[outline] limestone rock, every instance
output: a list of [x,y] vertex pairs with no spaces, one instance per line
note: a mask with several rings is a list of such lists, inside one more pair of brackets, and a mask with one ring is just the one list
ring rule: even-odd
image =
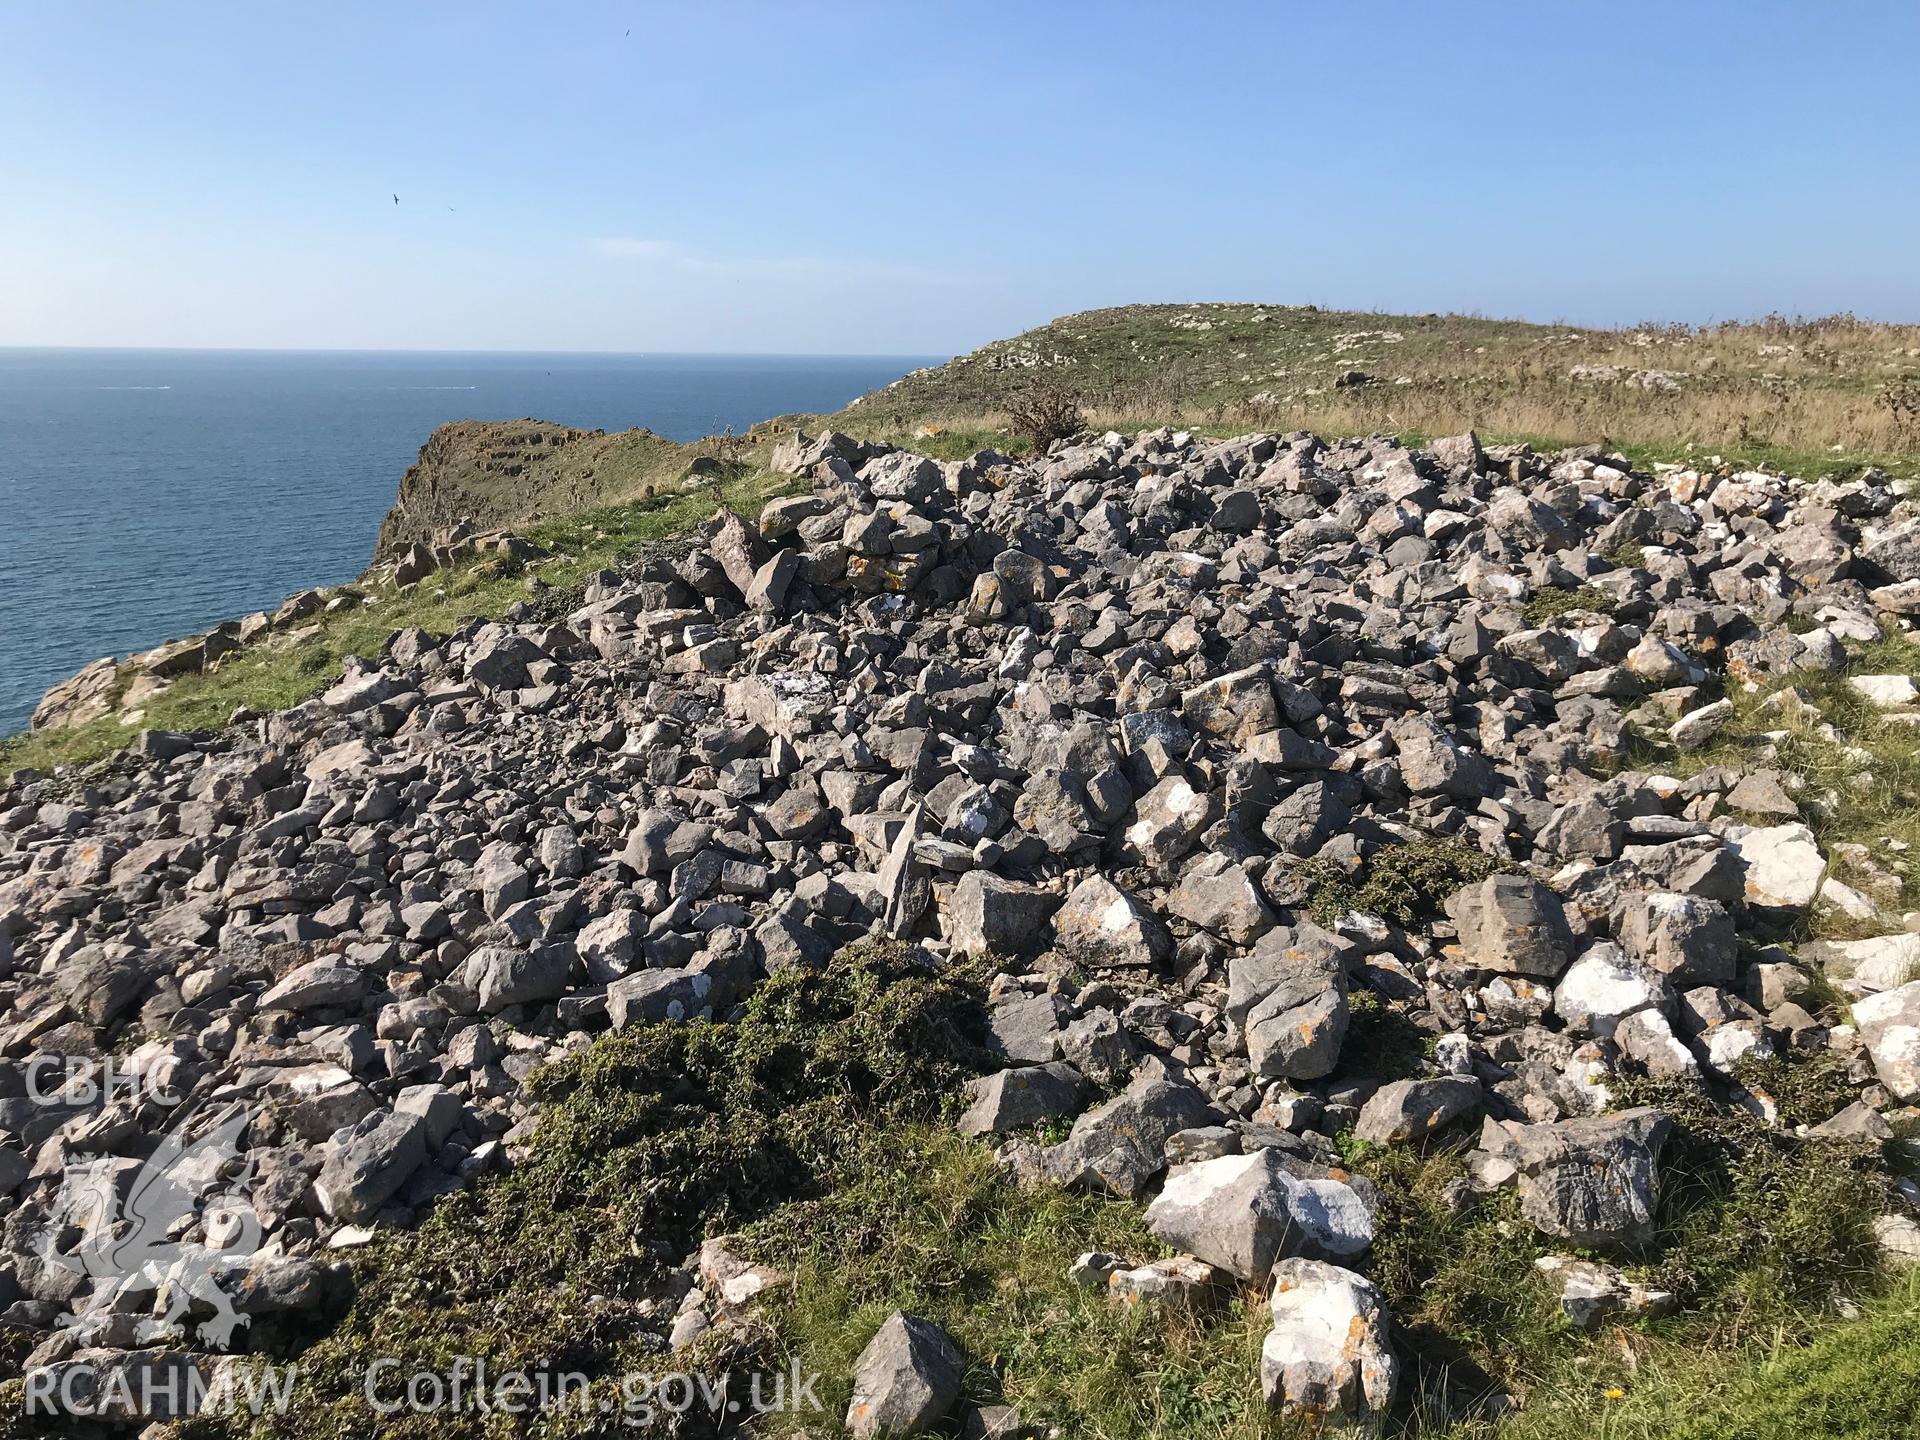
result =
[[854,1373],[853,1394],[845,1422],[848,1432],[858,1440],[870,1437],[905,1437],[926,1433],[948,1414],[958,1397],[965,1364],[958,1349],[944,1331],[932,1322],[897,1310],[887,1317],[859,1357]]
[[1275,1269],[1270,1303],[1273,1325],[1261,1348],[1262,1389],[1270,1406],[1287,1413],[1330,1418],[1372,1429],[1385,1418],[1396,1389],[1399,1370],[1389,1339],[1391,1318],[1384,1296],[1369,1280],[1327,1262],[1296,1258],[1282,1261]]

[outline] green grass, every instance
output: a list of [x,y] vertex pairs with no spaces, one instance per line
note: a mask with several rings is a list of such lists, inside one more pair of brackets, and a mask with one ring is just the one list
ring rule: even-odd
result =
[[[1058,382],[1077,394],[1091,424],[1129,429],[1165,423],[1215,434],[1308,428],[1323,434],[1442,435],[1474,427],[1488,441],[1552,448],[1600,441],[1638,461],[1716,458],[1733,465],[1773,464],[1808,477],[1873,464],[1910,469],[1920,450],[1920,432],[1885,399],[1887,389],[1920,370],[1911,359],[1920,331],[1838,318],[1702,328],[1651,326],[1606,330],[1455,315],[1395,315],[1254,304],[1128,305],[1066,316],[864,396],[830,420],[859,435],[906,436],[930,421],[960,432],[995,428],[1022,391],[1042,381]],[[1572,379],[1574,366],[1680,372],[1680,388],[1670,393]],[[1358,368],[1382,383],[1336,388],[1335,377]]]
[[[1654,1104],[1674,1118],[1675,1132],[1664,1154],[1655,1246],[1644,1261],[1644,1277],[1679,1297],[1683,1310],[1670,1328],[1705,1343],[1735,1343],[1776,1331],[1803,1338],[1838,1301],[1870,1290],[1879,1277],[1879,1255],[1871,1223],[1889,1205],[1888,1181],[1875,1146],[1811,1140],[1771,1127],[1739,1107],[1717,1102],[1687,1086],[1628,1081],[1616,1087],[1619,1105]],[[1825,1090],[1839,1106],[1824,1058],[1795,1054],[1771,1073],[1788,1097],[1804,1098]]]
[[126,745],[140,728],[190,731],[220,729],[241,707],[260,714],[293,706],[333,684],[348,656],[377,659],[393,632],[413,625],[443,635],[471,617],[499,617],[516,601],[537,599],[541,586],[562,591],[643,546],[693,527],[722,503],[753,517],[766,500],[793,488],[788,478],[754,473],[720,486],[609,507],[531,527],[526,536],[554,553],[515,575],[490,562],[444,569],[404,592],[384,583],[355,586],[370,603],[315,620],[319,632],[295,646],[271,635],[223,660],[215,671],[177,680],[168,690],[146,702],[137,728],[123,724],[117,713],[77,728],[32,732],[0,742],[0,773],[92,762]]
[[1497,1432],[1501,1440],[1769,1440],[1893,1440],[1920,1435],[1920,1277],[1909,1273],[1864,1305],[1860,1319],[1828,1319],[1804,1340],[1764,1334],[1730,1348],[1704,1348],[1681,1341],[1636,1335],[1614,1355],[1567,1374]]
[[1537,591],[1529,600],[1523,612],[1527,625],[1541,628],[1558,616],[1574,612],[1590,612],[1602,615],[1611,614],[1614,608],[1613,598],[1596,587],[1584,586],[1572,590],[1549,587]]
[[818,1200],[788,1207],[748,1234],[751,1250],[795,1277],[773,1308],[767,1355],[796,1355],[803,1370],[823,1373],[832,1414],[844,1414],[853,1362],[884,1316],[896,1307],[934,1319],[958,1339],[970,1362],[964,1391],[976,1403],[1012,1403],[1027,1417],[1049,1419],[1093,1440],[1202,1434],[1246,1438],[1280,1433],[1258,1400],[1258,1348],[1267,1326],[1261,1295],[1233,1289],[1206,1312],[1170,1314],[1119,1306],[1067,1279],[1068,1268],[1080,1253],[1098,1248],[1140,1263],[1167,1253],[1143,1228],[1136,1206],[1045,1186],[1023,1191],[992,1159],[985,1146],[936,1127],[916,1127],[889,1136],[843,1187]]
[[[1868,1224],[1881,1202],[1861,1154],[1773,1134],[1743,1113],[1730,1117],[1685,1095],[1647,1092],[1673,1109],[1681,1129],[1667,1162],[1657,1241],[1638,1266],[1649,1280],[1678,1288],[1689,1304],[1684,1314],[1586,1336],[1568,1325],[1533,1262],[1556,1248],[1524,1223],[1510,1194],[1462,1209],[1449,1188],[1464,1172],[1461,1141],[1423,1153],[1348,1144],[1348,1162],[1377,1185],[1382,1205],[1375,1247],[1359,1264],[1385,1291],[1397,1320],[1406,1389],[1389,1431],[1397,1435],[1586,1435],[1588,1418],[1609,1406],[1603,1391],[1630,1383],[1626,1357],[1642,1353],[1691,1358],[1720,1385],[1741,1380],[1758,1356],[1812,1343],[1835,1347],[1830,1308],[1837,1296],[1873,1294],[1878,1284]],[[992,1164],[982,1148],[937,1128],[899,1131],[831,1193],[778,1211],[748,1234],[753,1252],[795,1276],[774,1307],[762,1359],[791,1354],[831,1378],[836,1407],[846,1402],[845,1375],[881,1318],[896,1307],[936,1319],[961,1341],[971,1361],[966,1393],[975,1401],[1010,1401],[1029,1419],[1102,1440],[1167,1440],[1199,1433],[1235,1437],[1299,1433],[1268,1414],[1258,1398],[1258,1343],[1266,1324],[1261,1295],[1232,1286],[1211,1312],[1145,1320],[1067,1282],[1065,1270],[1079,1252],[1099,1247],[1140,1261],[1160,1252],[1130,1207],[1045,1186],[1023,1190]],[[1475,1404],[1501,1392],[1527,1403],[1522,1421],[1500,1426],[1473,1417]],[[1665,1424],[1683,1424],[1700,1398],[1677,1387],[1663,1398]]]

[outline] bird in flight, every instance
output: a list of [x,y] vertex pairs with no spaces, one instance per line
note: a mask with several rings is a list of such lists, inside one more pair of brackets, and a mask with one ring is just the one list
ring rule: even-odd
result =
[[401,202],[396,192],[393,196],[393,203],[397,206]]

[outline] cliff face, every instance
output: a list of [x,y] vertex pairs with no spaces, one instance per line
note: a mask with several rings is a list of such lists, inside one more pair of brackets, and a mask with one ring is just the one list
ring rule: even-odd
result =
[[442,426],[434,432],[400,482],[396,500],[381,524],[374,559],[377,564],[413,542],[426,540],[464,518],[481,530],[510,527],[640,496],[675,478],[689,458],[685,448],[643,429],[610,434],[527,419],[499,422],[461,421]]

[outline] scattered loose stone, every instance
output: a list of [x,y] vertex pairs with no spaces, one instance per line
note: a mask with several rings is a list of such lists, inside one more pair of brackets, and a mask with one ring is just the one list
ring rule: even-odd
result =
[[[341,1302],[337,1256],[518,1158],[538,1119],[526,1077],[610,1031],[728,1020],[769,975],[808,972],[854,941],[893,936],[933,968],[996,973],[958,1119],[1025,1181],[1050,1179],[1149,1204],[1149,1225],[1188,1253],[1146,1266],[1089,1259],[1080,1277],[1123,1303],[1200,1306],[1227,1280],[1276,1279],[1263,1381],[1277,1405],[1367,1422],[1385,1409],[1395,1374],[1379,1292],[1330,1262],[1362,1253],[1377,1223],[1366,1173],[1337,1172],[1332,1134],[1401,1146],[1479,1116],[1469,1189],[1512,1184],[1532,1225],[1579,1246],[1636,1246],[1650,1235],[1665,1117],[1612,1109],[1620,1078],[1646,1071],[1716,1103],[1747,1059],[1826,1048],[1856,1063],[1857,1099],[1809,1133],[1884,1141],[1920,1091],[1920,950],[1909,934],[1766,951],[1818,902],[1895,932],[1899,866],[1879,843],[1822,854],[1810,825],[1832,797],[1783,769],[1777,734],[1727,737],[1742,684],[1766,687],[1761,723],[1847,740],[1784,675],[1827,670],[1920,611],[1920,508],[1875,474],[1808,485],[1761,473],[1642,472],[1598,451],[1253,434],[1220,441],[1164,430],[1081,436],[1019,463],[989,452],[949,463],[831,433],[783,441],[776,466],[813,483],[747,521],[721,513],[692,538],[443,634],[404,630],[299,705],[204,734],[147,733],[101,768],[12,778],[0,794],[0,974],[10,1022],[0,1072],[0,1182],[12,1268],[36,1293],[7,1312],[35,1340],[109,1330],[153,1302],[36,1269],[43,1242],[65,1238],[70,1157],[135,1170],[189,1109],[159,1098],[120,1108],[79,1098],[52,1123],[20,1104],[27,1065],[109,1054],[182,1094],[227,1096],[253,1119],[232,1141],[253,1185],[245,1303],[296,1314]],[[300,644],[300,627],[363,596],[308,591],[278,609],[126,660],[102,659],[47,695],[35,725],[89,722],[251,646]],[[714,1240],[681,1273],[699,1292],[649,1297],[659,1349],[735,1323],[779,1278]],[[876,1337],[869,1402],[902,1406],[900,1424],[974,1425],[941,1396],[949,1349],[900,1315]],[[524,541],[462,531],[390,546],[394,579],[421,586],[462,558],[538,559]],[[1575,1323],[1658,1304],[1591,1260],[1556,1270]],[[1911,676],[1846,676],[1893,724],[1920,706]],[[1632,769],[1630,756],[1710,746],[1725,763],[1674,776]],[[1384,1036],[1413,1058],[1385,1085],[1370,1079]],[[1800,966],[1816,968],[1854,1000],[1847,1017]]]

